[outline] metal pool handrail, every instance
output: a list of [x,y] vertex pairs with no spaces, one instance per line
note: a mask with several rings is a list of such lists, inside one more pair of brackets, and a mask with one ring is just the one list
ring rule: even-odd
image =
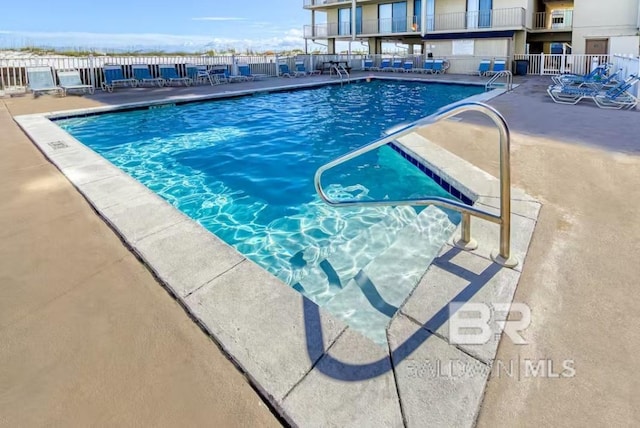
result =
[[[499,249],[493,252],[491,256],[494,261],[506,267],[515,267],[518,261],[510,255],[511,180],[510,173],[510,133],[504,117],[495,109],[485,104],[477,102],[464,102],[445,107],[433,114],[418,120],[392,132],[385,136],[371,143],[344,155],[320,167],[315,173],[314,184],[317,192],[323,201],[329,205],[337,207],[346,206],[384,206],[415,205],[419,206],[434,205],[455,210],[462,213],[461,236],[456,245],[461,248],[471,250],[477,248],[476,242],[471,238],[470,227],[470,215],[474,216],[500,225],[500,242]],[[329,198],[322,187],[321,178],[324,172],[363,154],[376,149],[413,132],[419,128],[427,126],[467,111],[475,111],[483,114],[491,119],[499,130],[500,140],[500,215],[455,201],[439,197],[428,197],[419,199],[397,200],[372,200],[368,201],[356,200],[335,201]]]

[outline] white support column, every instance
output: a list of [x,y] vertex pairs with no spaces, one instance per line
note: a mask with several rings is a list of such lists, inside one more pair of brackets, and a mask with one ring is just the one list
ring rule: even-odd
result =
[[352,0],[351,19],[351,26],[352,40],[355,41],[356,35],[356,11],[357,7],[356,4],[356,0]]
[[427,9],[426,11],[427,5],[427,1],[425,0],[421,0],[421,24],[420,28],[421,32],[421,36],[424,37],[426,33],[427,23]]

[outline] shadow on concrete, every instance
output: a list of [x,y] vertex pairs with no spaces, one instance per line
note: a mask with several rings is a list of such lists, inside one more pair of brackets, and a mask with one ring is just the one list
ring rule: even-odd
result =
[[352,382],[365,380],[377,377],[392,369],[391,360],[396,366],[409,356],[432,336],[434,332],[446,322],[454,312],[450,312],[449,304],[456,302],[462,303],[467,302],[492,278],[504,267],[492,262],[485,270],[478,274],[470,271],[452,262],[453,258],[463,250],[453,248],[432,262],[438,267],[469,282],[467,286],[399,346],[391,352],[391,359],[387,357],[365,364],[353,364],[336,359],[329,354],[324,352],[323,332],[321,327],[319,307],[308,299],[303,299],[303,308],[305,323],[305,329],[308,357],[315,362],[321,354],[315,369],[327,376],[339,380]]

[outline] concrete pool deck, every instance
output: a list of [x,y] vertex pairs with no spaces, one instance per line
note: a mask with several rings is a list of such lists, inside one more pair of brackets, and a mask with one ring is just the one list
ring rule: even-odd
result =
[[[30,111],[28,109],[32,112],[38,108],[37,103],[41,103],[39,107],[45,108],[47,109],[43,111],[62,110],[68,108],[79,107],[81,103],[85,103],[86,102],[85,106],[91,105],[96,105],[96,103],[91,100],[87,99],[81,99],[74,97],[70,97],[66,99],[44,99],[48,97],[44,97],[37,100],[17,99],[7,100],[6,103],[8,104],[9,110],[10,108],[13,114],[14,111],[18,112],[22,106],[24,112]],[[479,421],[482,425],[483,420],[487,420],[489,424],[492,420],[490,419],[492,414],[491,410],[492,408],[496,409],[500,409],[500,406],[504,405],[506,406],[509,401],[499,396],[500,403],[493,402],[489,401],[489,398],[485,400],[480,412],[480,417]],[[461,126],[461,124],[455,124],[455,128],[454,132],[458,132],[462,133],[462,131],[466,131],[471,129],[471,136],[474,137],[473,139],[480,141],[486,132],[489,136],[489,138],[491,133],[485,130],[474,125],[468,126],[470,125]],[[403,335],[406,335],[407,331],[410,331],[407,326],[407,323],[414,322],[410,318],[405,319],[400,317],[398,323],[397,329],[398,333],[396,335],[402,340],[404,339]],[[484,157],[484,152],[476,150],[477,153],[474,152],[472,147],[470,152],[476,155],[479,163],[487,162],[488,167],[485,165],[480,165],[488,169],[492,172],[490,168],[496,166],[491,163],[494,162],[494,157],[489,160]],[[417,400],[425,399],[425,397],[428,397],[429,391],[421,391],[419,387],[413,388],[409,388],[409,393],[414,392],[419,393],[419,396],[413,398]],[[520,137],[516,136],[514,143],[514,152],[513,157],[515,158],[520,153],[524,150],[526,152],[520,145],[518,142]],[[349,356],[349,350],[340,349],[340,346],[336,346],[335,351],[338,358],[343,355]],[[311,401],[315,398],[313,394],[313,390],[309,391],[306,393],[302,389],[301,396],[304,397],[307,393],[306,397]],[[496,380],[492,378],[489,383],[489,387],[487,391],[487,397],[490,397],[492,393],[492,386],[496,384]],[[16,147],[22,147],[30,144],[24,138],[24,136],[20,136],[18,131],[15,138],[21,138],[23,142]],[[531,269],[536,269],[534,268],[530,268],[530,264],[528,260],[523,273],[523,278],[526,277],[527,272]],[[514,382],[515,386],[508,383],[505,384],[504,388],[516,388],[521,384]],[[625,163],[628,157],[626,157],[621,155],[617,155],[614,159],[618,161],[623,158]],[[551,151],[557,150],[558,144],[554,142],[551,146]],[[39,161],[44,164],[47,165],[39,154],[34,153],[35,156],[39,156]],[[514,417],[519,416],[523,409],[520,409],[514,413]],[[495,139],[490,139],[492,140],[486,144],[491,144],[491,146],[495,146]],[[568,150],[575,149],[572,147],[567,148],[561,145],[558,145],[564,150]],[[436,134],[434,130],[435,135],[429,135],[429,138],[433,140],[437,137],[437,132]],[[13,220],[14,222],[16,218],[20,219],[20,213],[14,215]],[[82,341],[87,339],[83,337],[78,337],[77,340]],[[624,182],[634,181],[629,177],[625,177],[627,180]],[[62,364],[64,367],[64,363],[61,361],[55,361],[58,365]],[[530,167],[527,163],[527,166],[523,168],[526,171],[528,171]],[[79,236],[75,239],[80,240],[84,239],[84,236]],[[506,397],[511,398],[513,394],[513,391],[511,395],[507,394],[503,395]],[[19,160],[12,162],[14,164],[19,164],[22,162]],[[536,176],[529,178],[535,183]],[[323,382],[323,378],[321,375],[318,381]],[[540,266],[544,266],[544,256]],[[499,382],[507,382],[503,379],[498,379]],[[499,416],[499,411],[496,410],[494,414]],[[525,184],[529,183],[525,181],[522,187],[526,188]],[[407,422],[411,422],[410,417],[407,417]],[[142,388],[144,387],[144,383],[138,385]],[[534,237],[534,244],[537,237],[537,233]],[[423,362],[427,360],[427,357],[423,357]],[[547,378],[546,382],[551,382],[553,381]],[[623,279],[628,279],[628,277],[623,275]],[[395,390],[395,388],[391,390],[386,389],[388,392]],[[75,101],[77,105],[75,105],[70,101]],[[89,208],[89,215],[93,214]],[[501,352],[504,347],[504,340],[503,345],[501,348]],[[564,171],[561,167],[558,171]],[[626,169],[622,167],[622,171],[626,171]],[[443,124],[443,126],[450,125],[452,124]],[[577,378],[580,374],[580,371],[578,371]],[[601,155],[600,153],[596,152],[596,155]],[[617,170],[616,173],[620,173],[620,170]],[[376,358],[370,355],[368,356],[372,358]],[[400,386],[399,390],[402,390],[402,386]],[[502,391],[500,390],[496,393],[498,394]],[[7,136],[3,136],[3,139],[8,137]],[[524,148],[528,147],[525,143]],[[57,379],[62,382],[65,380]],[[514,167],[514,176],[516,173]],[[534,315],[534,324],[536,319]],[[5,331],[1,331],[0,333],[5,333]],[[500,351],[497,356],[500,357]],[[595,112],[600,110],[594,109]],[[449,129],[446,131],[451,132],[451,130]],[[19,271],[16,275],[18,278]],[[11,127],[16,128],[12,124]],[[580,151],[584,149],[578,148]],[[25,174],[29,175],[29,171]],[[457,257],[461,257],[461,255],[457,255]],[[10,276],[10,278],[14,278],[14,276]],[[330,364],[329,360],[326,364]],[[13,382],[19,382],[19,378],[18,380]],[[566,380],[562,380],[559,382],[563,382]],[[68,106],[63,104],[68,103]],[[498,159],[496,154],[495,159]],[[8,272],[13,272],[7,269]],[[522,289],[522,284],[519,288]],[[540,378],[535,380],[540,381]],[[5,414],[5,412],[0,412],[0,413]],[[608,157],[610,155],[604,154]],[[475,161],[477,159],[470,159]],[[178,307],[175,309],[179,311]],[[496,101],[500,100],[499,97]],[[555,200],[552,202],[557,203]],[[30,150],[33,150],[32,146]],[[66,180],[62,180],[63,183]],[[452,256],[456,256],[454,253]],[[20,324],[18,321],[16,324]],[[340,345],[337,342],[336,345]],[[507,404],[503,402],[507,401]],[[21,421],[18,418],[17,421]],[[523,422],[527,422],[524,419]],[[522,138],[527,138],[526,136]],[[586,151],[588,152],[590,150],[590,149]],[[128,254],[125,250],[124,252]],[[7,330],[6,328],[2,330]],[[547,394],[547,398],[548,396],[550,394]],[[367,361],[367,358],[364,359]],[[25,179],[27,178],[29,177],[25,177]],[[420,380],[418,377],[418,381]],[[81,200],[81,198],[78,199]],[[531,388],[528,389],[531,390]],[[528,394],[531,395],[531,393]],[[531,399],[531,397],[528,398]],[[4,125],[3,128],[4,130]],[[15,137],[10,137],[13,138]],[[454,151],[456,150],[451,150]],[[544,209],[543,212],[544,214]],[[24,232],[27,233],[29,232]],[[560,290],[563,291],[565,290]],[[447,342],[442,342],[445,343]],[[367,345],[362,345],[365,346]],[[122,356],[125,357],[127,356]],[[11,383],[6,383],[9,384]],[[576,403],[571,403],[574,404]],[[536,415],[531,415],[534,416]],[[258,423],[260,422],[255,422]],[[527,423],[522,423],[525,424]]]

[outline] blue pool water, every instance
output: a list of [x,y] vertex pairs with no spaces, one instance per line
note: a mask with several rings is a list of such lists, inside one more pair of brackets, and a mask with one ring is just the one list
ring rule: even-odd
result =
[[[372,287],[358,283],[362,296],[346,287],[354,278],[362,280],[362,270],[401,237],[403,229],[416,221],[419,212],[410,207],[350,208],[331,208],[320,202],[313,186],[313,176],[318,167],[334,158],[380,137],[383,131],[397,124],[416,120],[447,104],[481,92],[479,87],[401,82],[372,81],[341,86],[328,86],[312,89],[91,116],[57,121],[61,127],[158,194],[242,253],[318,303],[329,308],[378,342],[384,341],[374,319],[381,325],[390,315],[389,306],[380,306],[375,299],[394,300],[390,297],[367,294]],[[430,196],[453,197],[389,147],[384,147],[328,172],[322,181],[333,197],[373,199]],[[458,216],[437,210],[423,214],[431,223],[418,225],[418,232],[428,234],[436,251],[453,230]],[[350,305],[369,305],[369,315],[359,316]],[[403,269],[395,264],[376,268],[380,272]],[[368,244],[352,249],[366,235],[370,235]],[[345,259],[350,259],[350,267],[341,266]],[[338,294],[345,294],[345,299],[335,299]]]

